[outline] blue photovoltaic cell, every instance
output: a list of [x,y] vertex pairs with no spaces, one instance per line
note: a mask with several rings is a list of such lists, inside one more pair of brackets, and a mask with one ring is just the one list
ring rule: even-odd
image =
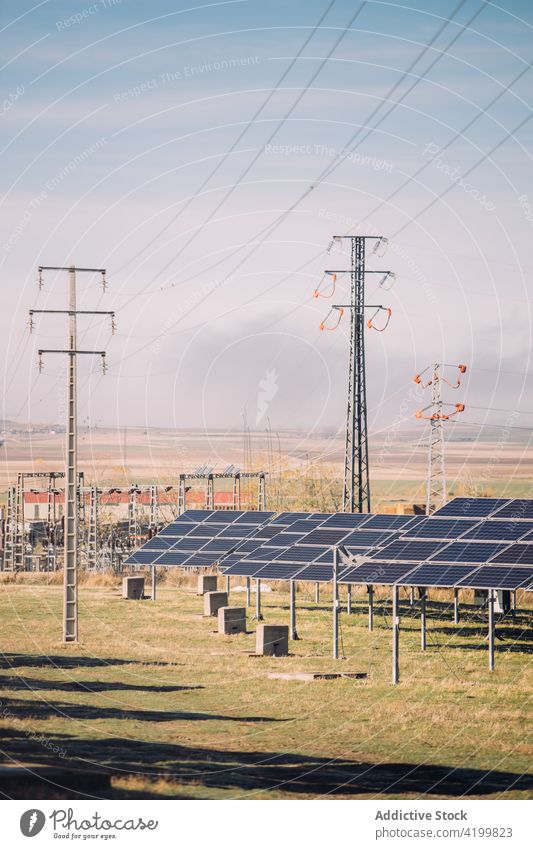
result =
[[524,522],[522,523],[503,520],[489,519],[476,524],[472,529],[467,531],[462,535],[461,540],[498,541],[514,542],[527,534],[527,528],[533,523]]
[[458,538],[477,524],[478,519],[441,519],[430,517],[432,518],[426,518],[409,529],[404,531],[403,536],[407,538],[445,540]]
[[127,557],[126,564],[147,565],[156,562],[161,555],[161,552],[157,551],[146,551],[137,551]]
[[257,530],[253,535],[255,538],[267,540],[272,538],[280,533],[281,531],[280,527],[273,524],[271,524]]
[[326,582],[331,582],[333,579],[333,567],[325,565],[307,565],[298,574],[296,579],[299,581]]
[[529,586],[533,580],[533,568],[515,567],[505,567],[485,566],[475,570],[472,574],[457,582],[457,586],[468,587],[482,589],[492,589],[513,590]]
[[342,544],[343,547],[373,547],[391,540],[391,536],[394,536],[394,533],[390,531],[381,531],[377,530],[373,531],[361,529],[353,532],[343,539]]
[[507,547],[507,548],[491,558],[491,562],[495,564],[523,565],[528,566],[533,565],[533,544],[529,543],[517,543]]
[[514,499],[505,505],[495,514],[495,518],[509,518],[518,520],[529,519],[533,519],[533,500],[529,499]]
[[373,515],[364,525],[364,530],[374,530],[379,529],[383,530],[390,529],[400,529],[412,522],[413,516],[398,515],[390,514]]
[[338,513],[331,515],[323,522],[322,527],[326,529],[336,528],[349,530],[350,529],[355,528],[369,520],[373,514],[345,513]]
[[401,529],[405,531],[408,530],[410,531],[426,520],[427,517],[424,515],[414,515],[409,517],[409,522],[404,524]]
[[489,498],[473,498],[460,497],[455,498],[443,507],[438,509],[432,516],[453,516],[459,518],[483,518],[488,516],[506,503],[507,499]]
[[298,543],[306,534],[292,534],[288,532],[281,532],[267,541],[265,541],[265,545],[282,548]]
[[187,523],[181,522],[179,523],[172,523],[161,530],[158,534],[158,536],[168,536],[179,537],[187,533],[194,527],[198,527],[199,526],[191,522]]
[[186,537],[182,537],[177,539],[173,541],[172,550],[184,551],[188,551],[190,557],[190,553],[197,550],[204,544],[207,542],[207,539],[190,538]]
[[266,565],[257,572],[255,573],[255,577],[259,579],[282,580],[288,580],[294,577],[301,569],[301,564],[283,564],[273,563]]
[[471,564],[456,564],[444,566],[433,564],[424,564],[409,573],[407,577],[399,580],[399,584],[410,586],[439,587],[452,587],[461,579],[474,570]]
[[275,515],[273,511],[246,511],[235,520],[236,524],[246,524],[259,525],[268,522],[269,519]]
[[325,529],[319,528],[319,529],[312,531],[301,540],[302,545],[333,545],[337,544],[349,534],[349,529]]
[[201,553],[212,552],[227,553],[234,547],[230,541],[218,540],[216,539],[209,542],[201,548]]
[[448,545],[440,551],[431,556],[429,559],[434,562],[440,562],[453,563],[457,562],[477,564],[483,564],[505,548],[506,544],[492,543],[460,542],[455,542]]
[[195,553],[188,558],[184,563],[187,567],[206,567],[211,566],[215,564],[219,558],[215,553],[208,555],[204,555],[201,553]]
[[172,546],[175,541],[173,538],[167,537],[162,537],[158,535],[147,541],[140,549],[142,551],[146,550],[155,551],[159,550],[160,551],[166,550]]
[[303,535],[312,531],[316,527],[320,526],[321,520],[319,519],[316,520],[311,518],[310,519],[297,521],[290,525],[287,529],[290,533],[298,533]]
[[[219,528],[216,532],[218,537],[222,538],[237,539],[243,539],[248,535],[248,531],[246,526],[242,526],[228,525],[230,526]],[[205,526],[209,528],[209,525]],[[215,528],[218,526],[212,526]]]
[[264,565],[260,563],[254,563],[256,564],[238,562],[223,569],[223,575],[233,575],[245,577],[251,577]]
[[272,549],[268,549],[263,547],[259,547],[253,551],[246,554],[244,558],[247,562],[253,560],[254,562],[258,561],[269,562],[275,560],[280,550]]
[[210,524],[215,523],[225,524],[227,525],[234,522],[238,518],[243,515],[245,511],[223,510],[216,510],[212,513],[211,513],[205,521]]
[[261,545],[261,540],[253,539],[243,540],[237,544],[236,549],[240,552],[250,552],[260,547]]
[[289,525],[294,522],[298,520],[307,518],[313,516],[313,513],[299,512],[284,512],[272,520],[272,524],[281,525]]
[[439,549],[443,547],[443,543],[439,542],[422,540],[423,541],[415,541],[398,539],[380,549],[380,550],[373,553],[373,558],[383,560],[423,561],[427,559]]
[[169,551],[162,554],[157,561],[157,566],[182,566],[190,556],[190,553],[177,551]]
[[329,518],[332,514],[323,512],[316,512],[311,515],[311,519],[314,520],[319,520],[323,522]]
[[184,520],[196,522],[201,522],[208,518],[212,513],[214,511],[208,510],[195,509],[191,509],[186,511],[179,517],[179,521]]
[[276,558],[276,562],[290,562],[311,563],[322,554],[326,551],[323,547],[313,546],[293,546],[288,549],[279,552]]
[[375,585],[392,585],[410,572],[417,565],[413,563],[378,563],[370,561],[360,566],[349,568],[340,576],[339,583],[347,583]]
[[192,529],[187,535],[187,538],[198,538],[209,539],[214,536],[213,532],[209,530],[209,525],[198,525],[197,527]]
[[533,540],[533,523],[529,522],[525,522],[521,524],[521,526],[522,527],[532,526],[532,530],[528,531],[525,535],[521,537],[521,542],[532,542]]

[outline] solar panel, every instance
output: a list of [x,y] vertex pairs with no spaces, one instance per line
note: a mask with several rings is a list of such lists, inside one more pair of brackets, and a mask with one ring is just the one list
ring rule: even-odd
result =
[[192,552],[197,550],[209,540],[205,539],[200,539],[196,537],[190,538],[186,537],[182,537],[173,541],[172,550],[185,551]]
[[187,538],[203,539],[207,539],[212,538],[213,532],[209,530],[209,526],[200,524],[196,527],[190,530],[188,534],[187,533]]
[[[280,527],[273,524],[271,524],[257,530],[253,535],[255,538],[267,540],[272,538],[280,533]],[[240,532],[239,528],[236,529],[232,526],[235,531]]]
[[491,558],[491,562],[495,564],[524,565],[533,565],[533,544],[529,543],[515,543]]
[[531,526],[532,530],[528,531],[526,534],[521,537],[521,542],[528,542],[533,541],[533,523],[529,522],[524,522],[519,526],[523,527],[521,528]]
[[[247,536],[248,532],[247,526],[237,526],[232,524],[226,527],[220,528],[217,532],[217,536],[226,538],[235,539],[241,539]],[[209,528],[209,525],[204,526]],[[213,527],[219,527],[218,525]]]
[[399,539],[385,546],[373,554],[373,559],[388,560],[423,561],[429,558],[437,551],[443,547],[443,543],[439,542],[422,540],[407,540]]
[[181,566],[187,561],[191,553],[172,550],[164,553],[160,556],[157,562],[157,565],[162,566]]
[[209,510],[195,509],[191,509],[184,512],[178,519],[183,520],[197,522],[201,522],[208,518],[214,511]]
[[247,539],[237,544],[236,550],[240,552],[250,552],[255,550],[261,546],[261,541],[255,538]]
[[298,571],[297,580],[300,581],[325,582],[331,582],[333,578],[333,567],[325,565],[309,565]]
[[497,543],[465,542],[458,541],[450,544],[429,558],[432,562],[440,562],[453,563],[458,562],[476,564],[483,564],[489,560],[506,547],[506,545]]
[[216,539],[210,541],[205,545],[201,549],[202,554],[208,552],[217,552],[221,554],[227,553],[234,547],[231,541],[225,540]]
[[322,547],[314,546],[305,546],[293,546],[285,550],[278,553],[276,559],[277,562],[284,562],[311,563],[322,554],[323,554],[326,549]]
[[200,552],[201,553],[196,553],[190,556],[184,563],[187,567],[206,567],[213,566],[217,561],[219,559],[215,553],[208,555],[204,555]]
[[338,513],[331,515],[323,522],[322,527],[327,529],[334,528],[345,529],[355,528],[368,521],[368,519],[372,517],[372,514],[348,513]]
[[272,520],[272,524],[281,525],[289,525],[295,521],[307,518],[312,516],[315,514],[304,512],[283,512],[276,517]]
[[513,499],[513,500],[504,505],[495,515],[496,518],[509,518],[517,520],[533,519],[533,500],[529,499]]
[[371,516],[364,526],[364,530],[387,529],[398,529],[407,526],[412,521],[413,516],[385,514]]
[[403,535],[405,538],[430,539],[440,540],[455,539],[459,537],[478,523],[476,519],[456,519],[432,518],[425,518],[412,527],[405,531]]
[[129,555],[125,563],[128,565],[148,565],[156,562],[161,555],[161,552],[157,551],[143,551],[139,550]]
[[368,561],[364,564],[347,569],[339,578],[339,583],[366,584],[371,585],[375,584],[380,585],[392,585],[406,575],[415,568],[416,563],[380,563]]
[[455,498],[443,507],[438,509],[432,516],[453,516],[459,518],[483,518],[488,516],[501,507],[506,503],[507,499],[493,498],[475,498],[459,497]]
[[251,577],[264,565],[260,563],[250,564],[245,564],[241,562],[238,562],[223,569],[223,575],[233,575],[245,577]]
[[284,548],[297,543],[306,535],[304,534],[293,534],[288,532],[282,532],[273,537],[265,543],[272,547]]
[[257,525],[268,522],[269,519],[275,515],[274,511],[246,511],[236,518],[235,523],[238,524],[248,524]]
[[457,586],[467,587],[479,589],[490,589],[513,590],[530,586],[533,579],[533,568],[515,567],[503,567],[485,566],[475,570],[473,573],[458,581]]
[[512,542],[517,540],[527,534],[527,527],[533,528],[533,523],[527,522],[518,522],[490,519],[476,524],[472,529],[465,532],[461,538],[466,540],[503,541]]
[[172,523],[163,528],[157,535],[159,537],[164,536],[179,537],[186,534],[194,527],[198,527],[197,523],[187,522],[181,522],[177,523]]
[[284,564],[272,563],[264,566],[259,571],[255,573],[255,577],[260,579],[281,580],[288,580],[294,577],[301,569],[301,565],[297,564]]
[[175,541],[172,537],[162,537],[158,535],[152,538],[145,543],[139,550],[162,551],[167,549],[171,547]]
[[227,525],[233,522],[243,515],[245,511],[223,510],[216,510],[208,516],[205,522],[210,524],[215,523],[225,524]]
[[354,531],[342,540],[342,546],[347,548],[352,547],[372,547],[377,546],[382,543],[390,542],[394,532],[389,531],[369,530],[362,529]]
[[310,518],[305,520],[299,520],[290,525],[290,526],[286,529],[292,533],[297,533],[304,534],[308,533],[321,524],[321,520],[319,519]]
[[474,570],[471,564],[457,564],[449,565],[444,567],[433,564],[424,564],[410,572],[407,577],[402,578],[397,582],[402,585],[412,586],[437,587],[452,587],[461,579]]
[[302,544],[307,545],[334,545],[339,543],[342,539],[348,535],[349,531],[346,529],[341,530],[339,529],[324,529],[320,528],[309,533],[302,540]]

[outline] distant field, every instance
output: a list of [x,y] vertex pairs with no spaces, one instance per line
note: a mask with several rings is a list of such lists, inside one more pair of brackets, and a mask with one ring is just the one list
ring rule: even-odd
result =
[[[254,634],[223,638],[213,633],[217,621],[201,618],[202,602],[189,587],[161,584],[156,603],[121,601],[117,585],[82,587],[80,597],[80,645],[65,647],[61,642],[61,587],[7,581],[0,584],[0,665],[2,750],[11,758],[40,763],[60,760],[65,763],[102,765],[111,772],[113,797],[247,798],[458,798],[533,798],[531,715],[532,610],[499,626],[495,673],[487,671],[486,625],[476,610],[466,610],[460,626],[453,626],[447,597],[441,593],[429,606],[428,652],[419,652],[419,622],[402,594],[401,684],[391,686],[391,638],[388,593],[381,591],[375,631],[368,634],[363,595],[356,596],[355,615],[342,617],[342,661],[331,660],[330,588],[324,588],[320,606],[315,606],[309,586],[298,593],[298,630],[302,640],[292,643],[290,658],[252,658]],[[303,682],[268,680],[268,671],[355,671],[367,673],[368,679]],[[287,592],[263,593],[265,621],[288,623]],[[245,596],[235,591],[230,601],[242,605]]]
[[[79,467],[89,480],[103,486],[157,483],[164,486],[175,485],[180,472],[190,471],[206,463],[220,471],[231,463],[245,470],[242,433],[236,432],[215,432],[133,428],[111,429],[79,430]],[[337,435],[293,430],[276,433],[269,447],[265,433],[252,433],[252,468],[268,472],[267,495],[272,509],[339,509],[344,443]],[[495,429],[487,432],[491,439],[473,440],[471,432],[464,434],[454,431],[454,439],[447,445],[446,468],[449,494],[506,495],[510,497],[531,496],[531,481],[533,474],[533,448],[527,445],[527,430],[504,437]],[[371,487],[374,510],[407,509],[425,500],[425,482],[427,471],[427,450],[421,442],[423,428],[372,437],[370,443]],[[3,460],[0,469],[0,494],[16,480],[17,471],[44,471],[64,468],[64,435],[45,433],[8,435],[2,448]]]

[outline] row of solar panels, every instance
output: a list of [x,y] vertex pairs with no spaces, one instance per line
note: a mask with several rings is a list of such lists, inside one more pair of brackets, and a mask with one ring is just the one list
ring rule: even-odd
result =
[[[477,568],[489,561],[493,564],[533,564],[533,545],[510,545],[513,541],[533,539],[533,522],[526,519],[533,514],[533,503],[522,499],[511,501],[500,499],[456,499],[431,517],[358,514],[284,513],[278,515],[265,511],[188,511],[130,557],[128,563],[192,567],[212,566],[217,563],[229,574],[277,579],[332,581],[332,546],[340,544],[350,553],[365,557],[365,564],[356,568],[372,570],[380,576],[374,583],[394,583],[410,574],[426,560],[431,571],[427,585],[448,586],[452,576],[448,564],[456,564],[454,576],[458,580],[485,580]],[[366,573],[355,573],[350,566],[351,579],[347,581],[344,572],[339,576],[341,581],[353,583],[369,583]],[[519,571],[513,579],[514,583],[520,578],[519,586],[528,586],[528,575]],[[500,571],[498,580],[511,581],[507,568]],[[496,580],[496,565],[491,565],[487,579]],[[490,540],[493,545],[481,544],[478,540]],[[479,517],[495,516],[480,523]]]

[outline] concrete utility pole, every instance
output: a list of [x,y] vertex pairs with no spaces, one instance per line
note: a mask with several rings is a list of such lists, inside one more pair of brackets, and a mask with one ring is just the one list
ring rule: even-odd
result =
[[62,314],[68,316],[67,349],[39,349],[39,368],[42,368],[42,355],[50,353],[66,354],[68,358],[67,379],[67,405],[65,491],[64,575],[63,636],[63,642],[78,642],[77,572],[78,526],[77,484],[78,480],[77,463],[77,355],[82,354],[98,355],[102,357],[105,373],[105,351],[79,350],[76,345],[77,315],[107,315],[111,318],[114,331],[114,311],[86,310],[76,310],[76,272],[98,273],[102,275],[103,288],[105,292],[105,269],[76,268],[75,266],[63,267],[48,267],[40,266],[39,270],[39,285],[42,285],[42,271],[68,271],[68,306],[66,310],[30,310],[30,330],[33,325],[33,315],[38,314]]

